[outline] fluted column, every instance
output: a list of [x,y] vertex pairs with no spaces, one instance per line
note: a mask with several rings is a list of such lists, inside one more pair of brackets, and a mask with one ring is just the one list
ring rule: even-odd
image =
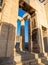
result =
[[2,12],[1,19],[2,17],[1,22],[1,29],[0,42],[0,57],[13,57],[14,53],[14,49],[15,41],[15,34],[16,36],[15,32],[16,28],[16,23],[18,14],[18,10],[19,0],[4,0]]
[[47,27],[45,32],[44,30],[44,35],[43,40],[44,38],[44,46],[46,54],[48,51],[48,29]]
[[28,29],[29,27],[28,31],[28,35],[29,47],[29,51],[32,52],[32,19],[30,17],[28,24]]
[[38,42],[40,49],[40,53],[44,53],[45,52],[44,47],[43,35],[42,29],[42,25],[40,23],[38,15],[38,12],[36,10],[35,14],[36,12],[36,20],[38,31]]
[[20,36],[20,50],[23,51],[22,42],[23,44],[22,40],[22,36]]
[[48,51],[48,27],[47,29],[47,53]]
[[24,21],[25,20],[21,21],[21,30],[22,42],[22,50],[25,50],[25,29],[24,25]]

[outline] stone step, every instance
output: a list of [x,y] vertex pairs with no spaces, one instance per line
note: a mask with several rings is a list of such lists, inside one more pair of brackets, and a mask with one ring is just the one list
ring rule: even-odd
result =
[[33,62],[35,63],[31,63],[28,65],[38,65],[40,64]]
[[42,58],[41,61],[42,63],[47,64],[48,64],[48,62],[46,58]]
[[0,60],[0,65],[8,65],[6,64],[10,65],[14,63],[13,62],[12,58],[7,57],[9,58],[3,57],[1,57]]
[[[38,60],[33,59],[35,60],[31,59],[33,60],[24,61],[20,62],[24,64],[21,65],[39,65],[37,61]],[[15,65],[19,65],[20,63],[19,62]]]
[[44,54],[43,53],[39,53],[38,56],[40,58],[44,57]]
[[[15,56],[15,64],[13,64],[13,62],[11,58],[0,58],[0,65],[16,65],[20,65],[20,63],[24,63],[21,65],[48,65],[48,62],[46,58],[43,53],[38,54],[30,53],[26,52],[28,53],[24,52],[21,52]],[[40,61],[41,59],[41,63]],[[39,61],[39,62],[38,63],[38,61]],[[18,64],[16,64],[16,63],[17,63]]]
[[15,56],[19,57],[20,56],[22,60],[28,60],[35,59],[35,55],[30,53],[27,53],[21,52]]
[[[18,62],[25,61],[31,60],[34,59],[36,59],[29,56],[25,57],[27,56],[19,56],[14,59]],[[17,61],[17,59],[18,59],[18,60]]]
[[38,56],[41,60],[42,63],[46,65],[47,63],[48,65],[48,61],[46,56],[44,55],[46,54],[41,53],[39,54],[38,55]]

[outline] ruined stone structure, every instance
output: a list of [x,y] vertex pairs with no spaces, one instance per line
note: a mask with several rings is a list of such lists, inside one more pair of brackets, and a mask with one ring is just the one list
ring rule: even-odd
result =
[[[0,65],[48,65],[48,7],[47,0],[0,0]],[[29,40],[28,43],[28,49],[26,52],[25,46],[24,31],[24,23],[27,18],[29,21],[29,25],[28,23],[29,28],[28,31],[29,29],[28,36],[29,36],[28,39]],[[16,35],[15,29],[17,32],[17,22],[15,21],[20,20],[21,22],[21,32],[20,36]],[[22,18],[18,16],[18,10],[19,8],[24,9],[22,10],[26,11],[26,13]],[[17,38],[19,38],[18,42],[17,39]],[[17,46],[16,44],[17,41]]]

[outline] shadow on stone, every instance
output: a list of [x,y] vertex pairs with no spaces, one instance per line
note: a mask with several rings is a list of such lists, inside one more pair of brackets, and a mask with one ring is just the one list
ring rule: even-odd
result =
[[14,55],[14,51],[15,43],[15,30],[16,30],[15,26],[9,23],[3,22],[1,24],[1,29],[0,34],[1,32],[0,39],[0,65],[13,65],[13,63],[14,61],[13,62],[14,58],[13,60]]

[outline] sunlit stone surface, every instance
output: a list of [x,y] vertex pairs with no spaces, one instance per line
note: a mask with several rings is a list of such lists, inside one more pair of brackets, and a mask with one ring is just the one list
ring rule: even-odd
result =
[[[2,0],[4,1],[0,3],[3,5],[0,5],[0,65],[48,65],[48,4],[44,5],[44,0]],[[27,19],[29,20],[28,29],[28,41],[25,45],[25,36],[24,23],[26,20]],[[20,35],[15,34],[17,33],[17,20],[20,20],[21,24],[21,31]],[[18,12],[19,8],[24,9],[22,10],[26,11],[26,13],[22,18],[18,16]],[[46,0],[45,0],[46,2],[48,1]]]

